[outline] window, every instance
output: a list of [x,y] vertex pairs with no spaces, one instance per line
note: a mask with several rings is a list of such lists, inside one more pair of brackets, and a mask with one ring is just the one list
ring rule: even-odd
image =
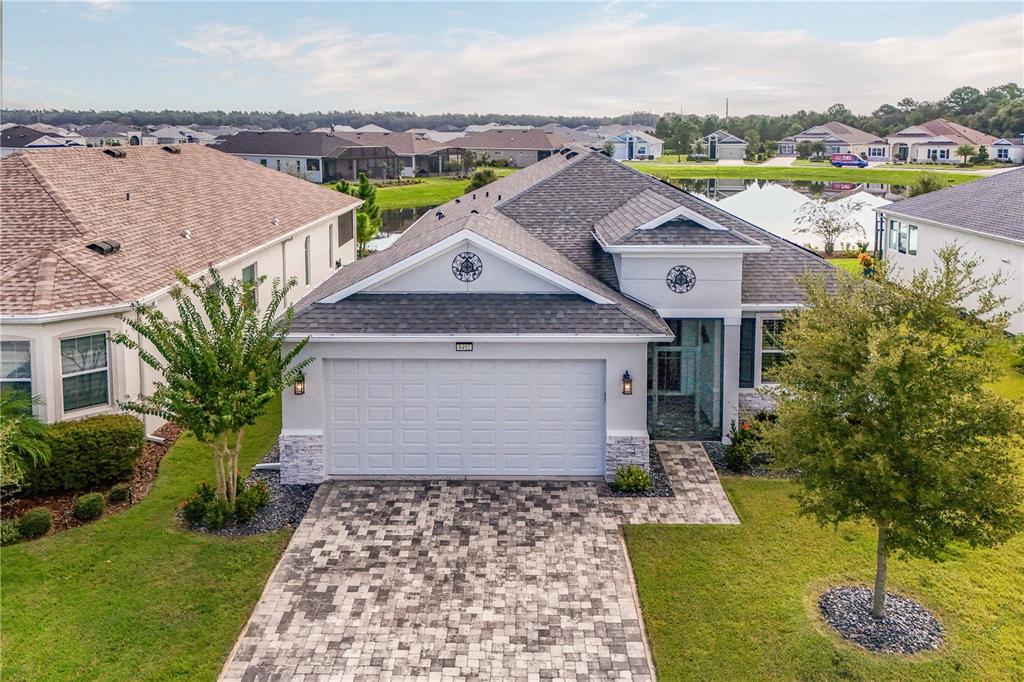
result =
[[892,248],[893,235],[894,231],[897,235],[896,250],[903,254],[912,255],[917,255],[917,234],[918,230],[917,226],[900,223],[893,221],[893,227],[890,228],[890,248]]
[[908,255],[917,255],[918,226],[910,225],[909,228],[908,243],[908,247],[907,251]]
[[267,159],[261,159],[260,161],[260,165],[264,166],[262,167],[267,167],[268,163]]
[[1000,160],[1004,160],[1004,161],[1009,159],[1009,151],[1006,147],[1001,147],[996,150],[996,158]]
[[109,381],[107,339],[107,333],[101,333],[60,340],[63,406],[65,412],[109,403]]
[[276,170],[280,171],[281,169],[281,161],[280,159],[276,159],[275,164],[276,162]]
[[841,153],[841,147],[837,145],[833,145],[828,147],[828,150],[830,154],[836,154]]
[[898,249],[899,238],[898,238],[900,226],[900,222],[893,220],[889,220],[889,230],[888,249],[894,251]]
[[340,218],[338,228],[338,245],[341,246],[352,240],[354,237],[354,227],[355,214],[351,213],[349,218]]
[[305,283],[308,287],[311,281],[311,238],[307,235],[304,241],[304,257],[305,279]]
[[940,149],[930,148],[928,151],[928,158],[933,161],[938,160],[948,160],[950,149]]
[[334,225],[332,222],[329,226],[329,234],[328,245],[329,261],[328,265],[329,269],[333,268],[335,260],[334,255]]
[[761,383],[772,383],[770,372],[774,368],[786,361],[787,353],[782,346],[782,338],[784,333],[785,319],[767,319],[762,321],[761,370]]
[[30,394],[32,391],[30,341],[1,341],[0,346],[0,387],[7,389],[13,389],[22,390]]
[[869,147],[869,156],[874,158],[883,157],[885,156],[885,148],[877,147]]
[[316,158],[306,158],[306,171],[320,171],[320,159]]
[[242,280],[243,284],[253,284],[248,296],[249,302],[254,306],[258,304],[258,288],[256,285],[258,275],[256,262],[242,269]]

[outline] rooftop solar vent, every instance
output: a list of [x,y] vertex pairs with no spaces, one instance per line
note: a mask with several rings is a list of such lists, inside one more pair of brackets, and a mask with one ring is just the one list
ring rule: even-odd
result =
[[575,158],[573,157],[578,156],[578,152],[574,151],[571,152],[565,155],[566,160],[570,159]]
[[113,240],[96,240],[86,245],[87,248],[101,255],[107,255],[119,251],[120,247],[120,242]]
[[125,158],[127,153],[123,150],[110,147],[104,148],[104,153],[113,158]]
[[179,154],[180,150],[177,146],[167,145],[162,147],[163,151],[173,154]]

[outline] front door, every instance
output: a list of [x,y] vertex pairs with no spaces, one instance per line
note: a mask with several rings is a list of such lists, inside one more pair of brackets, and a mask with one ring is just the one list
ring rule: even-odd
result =
[[671,341],[649,345],[648,421],[650,434],[656,439],[687,440],[717,440],[721,438],[722,368],[723,326],[721,319],[672,319],[667,321],[676,337]]

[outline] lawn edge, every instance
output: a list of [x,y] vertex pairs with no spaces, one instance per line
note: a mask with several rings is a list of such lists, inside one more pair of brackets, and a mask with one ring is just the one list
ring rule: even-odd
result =
[[657,680],[658,676],[653,650],[647,631],[644,613],[634,572],[624,532],[624,525],[619,525],[617,532],[619,542],[627,572],[627,576],[630,588],[630,592],[638,618],[642,641],[653,679]]

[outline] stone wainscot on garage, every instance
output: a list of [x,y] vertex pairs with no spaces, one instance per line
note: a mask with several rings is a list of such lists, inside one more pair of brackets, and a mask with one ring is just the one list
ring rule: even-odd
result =
[[650,439],[722,439],[748,396],[761,384],[761,370],[780,358],[776,341],[782,311],[803,303],[795,277],[808,271],[834,277],[832,268],[817,256],[668,184],[627,167],[590,148],[573,145],[521,171],[443,205],[421,218],[390,248],[342,268],[298,304],[291,339],[311,338],[303,353],[311,358],[301,395],[285,392],[280,463],[284,482],[301,483],[352,477],[611,478],[620,464],[648,465]]

